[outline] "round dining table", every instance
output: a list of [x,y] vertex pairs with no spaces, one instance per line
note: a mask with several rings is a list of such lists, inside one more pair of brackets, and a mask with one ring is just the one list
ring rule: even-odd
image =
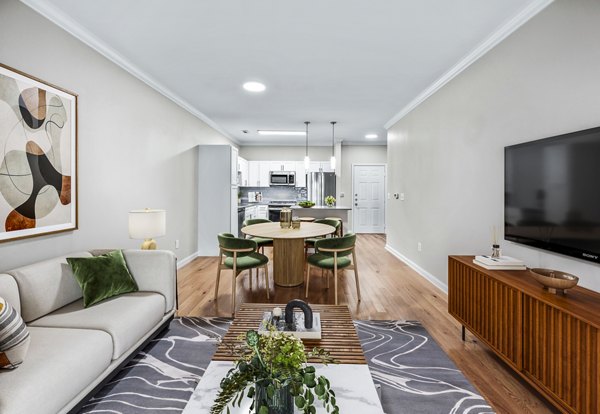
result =
[[325,224],[302,222],[300,228],[296,229],[290,228],[281,228],[279,221],[278,222],[262,223],[247,226],[240,229],[243,233],[250,236],[273,239],[273,275],[274,283],[280,286],[289,287],[297,286],[303,283],[304,279],[304,239],[322,236],[334,233],[336,228]]

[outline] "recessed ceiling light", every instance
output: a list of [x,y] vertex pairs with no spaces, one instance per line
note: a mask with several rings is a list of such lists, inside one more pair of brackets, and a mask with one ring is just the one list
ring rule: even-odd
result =
[[365,138],[368,139],[374,139],[378,138],[378,135],[376,134],[369,134],[365,135]]
[[264,84],[259,82],[251,81],[252,82],[247,82],[243,84],[243,88],[248,91],[251,92],[262,92],[267,88]]
[[268,135],[289,136],[304,136],[306,132],[302,131],[298,131],[280,130],[257,130],[258,135]]

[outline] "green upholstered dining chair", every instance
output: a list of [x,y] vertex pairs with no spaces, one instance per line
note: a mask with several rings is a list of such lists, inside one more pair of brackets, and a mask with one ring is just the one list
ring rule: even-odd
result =
[[[270,247],[274,246],[273,245],[273,240],[269,238],[255,237],[248,237],[252,240],[256,241],[263,254],[264,254],[264,246]],[[243,221],[242,227],[244,227],[256,224],[267,223],[271,223],[272,221],[267,219],[259,218],[249,219]]]
[[[320,268],[332,272],[334,277],[335,297],[335,304],[338,305],[338,295],[337,291],[338,279],[338,270],[343,269],[353,270],[355,275],[355,280],[357,291],[358,301],[361,300],[359,281],[355,250],[356,235],[353,233],[349,233],[344,236],[335,238],[326,238],[320,239],[315,242],[315,254],[310,255],[307,260],[306,293],[306,298],[308,298],[311,266]],[[327,287],[329,287],[329,273],[327,273]]]
[[[338,234],[338,230],[341,224],[341,221],[334,219],[318,219],[314,221],[314,223],[325,224],[331,226],[335,228],[335,230],[332,234],[333,237]],[[309,247],[310,248],[314,248],[315,242],[325,237],[318,237],[316,238],[309,238],[305,239],[305,257],[307,257]]]
[[250,289],[252,289],[252,269],[256,269],[258,279],[258,269],[262,267],[264,270],[267,301],[269,298],[269,288],[268,257],[257,252],[258,246],[255,240],[238,238],[229,233],[221,233],[217,235],[219,244],[220,253],[214,297],[215,301],[217,300],[221,271],[223,269],[232,269],[232,315],[235,315],[236,291],[236,277],[244,270],[249,270]]

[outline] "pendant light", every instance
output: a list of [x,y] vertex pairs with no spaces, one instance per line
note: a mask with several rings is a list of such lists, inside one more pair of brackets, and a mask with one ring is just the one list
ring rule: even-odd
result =
[[336,166],[335,149],[335,127],[336,121],[331,121],[332,129],[332,154],[330,160],[330,165],[331,169],[335,170]]
[[304,165],[306,170],[309,170],[310,166],[310,159],[308,153],[308,127],[310,123],[309,121],[305,121],[306,129],[306,143],[305,150]]

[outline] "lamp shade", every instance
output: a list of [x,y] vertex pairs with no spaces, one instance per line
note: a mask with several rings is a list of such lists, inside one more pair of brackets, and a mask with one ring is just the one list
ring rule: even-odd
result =
[[149,239],[156,237],[164,236],[166,233],[166,211],[157,209],[144,209],[142,210],[133,210],[129,212],[129,237],[132,239]]

